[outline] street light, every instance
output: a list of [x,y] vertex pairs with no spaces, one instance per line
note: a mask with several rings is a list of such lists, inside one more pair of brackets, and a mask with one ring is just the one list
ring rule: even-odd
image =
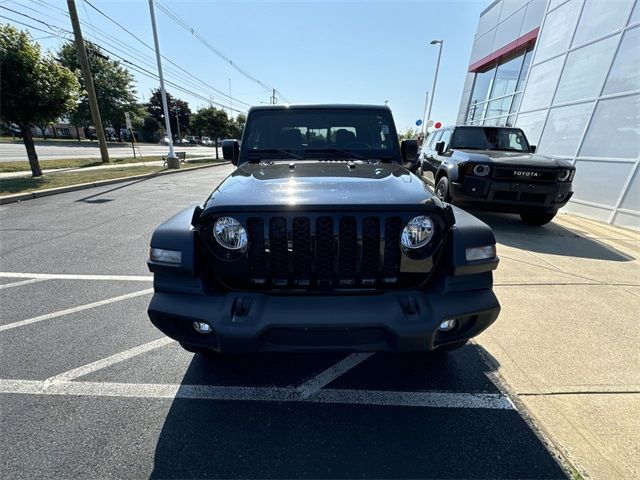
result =
[[435,73],[429,101],[429,106],[427,116],[424,121],[426,122],[431,119],[431,113],[433,100],[435,95],[435,91],[438,74],[443,44],[443,40],[433,40],[429,43],[432,45],[439,44],[439,48],[437,60]]

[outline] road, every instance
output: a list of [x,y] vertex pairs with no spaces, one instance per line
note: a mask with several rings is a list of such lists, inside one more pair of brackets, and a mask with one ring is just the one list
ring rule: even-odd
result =
[[556,459],[502,389],[486,350],[474,343],[447,358],[427,360],[419,355],[351,354],[233,356],[212,360],[189,354],[152,327],[146,315],[152,284],[145,264],[151,232],[161,222],[191,203],[200,202],[231,169],[224,166],[54,196],[1,207],[0,342],[0,450],[0,476],[4,478],[369,478],[567,478]]
[[[40,160],[47,160],[77,158],[100,158],[98,142],[80,142],[76,144],[72,142],[56,142],[52,141],[45,145],[42,141],[37,143],[36,150]],[[20,143],[0,143],[0,161],[28,161],[24,145]],[[189,155],[206,156],[215,156],[215,147],[196,146],[176,146],[175,151],[186,151]],[[130,143],[121,145],[110,143],[108,148],[110,156],[114,158],[126,158],[134,156]],[[139,149],[143,156],[155,156],[166,155],[168,151],[168,146],[159,145],[141,144]],[[140,153],[136,148],[136,154]]]

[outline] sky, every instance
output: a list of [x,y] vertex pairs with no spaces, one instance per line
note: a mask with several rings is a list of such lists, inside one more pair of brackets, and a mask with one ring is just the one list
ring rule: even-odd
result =
[[[251,105],[269,102],[269,87],[277,88],[281,97],[277,103],[352,103],[383,104],[388,100],[399,132],[413,126],[423,114],[426,91],[431,89],[439,46],[428,44],[433,39],[445,40],[431,118],[448,125],[455,122],[474,36],[480,12],[490,4],[490,0],[354,1],[328,0],[251,1],[247,0],[160,0],[155,8],[161,52],[174,63],[163,62],[165,79],[195,94],[179,91],[167,84],[167,92],[189,102],[193,111],[213,101],[229,108],[228,92],[236,99]],[[92,5],[110,17],[149,46],[154,46],[148,0],[76,0],[84,36],[134,64],[124,64],[134,72],[139,99],[148,99],[151,90],[158,87],[158,81],[132,69],[136,68],[157,74],[154,52],[98,12]],[[65,0],[0,0],[0,15],[35,26],[50,33],[32,30],[33,37],[44,49],[55,52],[71,28]],[[229,60],[263,84],[251,80],[230,65]],[[179,18],[177,22],[160,9],[164,5]],[[246,110],[247,105],[232,100],[231,108]],[[191,29],[211,47],[201,44]],[[226,59],[211,51],[221,52]],[[1,17],[2,22],[15,23]]]

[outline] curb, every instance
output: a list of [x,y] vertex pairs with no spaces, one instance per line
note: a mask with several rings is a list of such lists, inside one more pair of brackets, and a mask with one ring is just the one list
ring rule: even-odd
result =
[[197,170],[216,167],[229,164],[226,162],[222,162],[211,165],[205,165],[197,166],[185,169],[168,170],[168,171],[124,177],[121,177],[93,182],[54,188],[25,193],[2,196],[0,196],[0,205],[3,205],[41,197],[70,192],[113,184],[146,179],[166,175],[195,171]]

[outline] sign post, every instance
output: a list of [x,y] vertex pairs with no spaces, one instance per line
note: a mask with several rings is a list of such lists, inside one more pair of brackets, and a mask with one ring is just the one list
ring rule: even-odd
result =
[[135,138],[133,133],[132,124],[130,116],[130,112],[124,112],[126,124],[126,128],[127,128],[131,136],[131,140],[134,159],[136,159],[135,144]]

